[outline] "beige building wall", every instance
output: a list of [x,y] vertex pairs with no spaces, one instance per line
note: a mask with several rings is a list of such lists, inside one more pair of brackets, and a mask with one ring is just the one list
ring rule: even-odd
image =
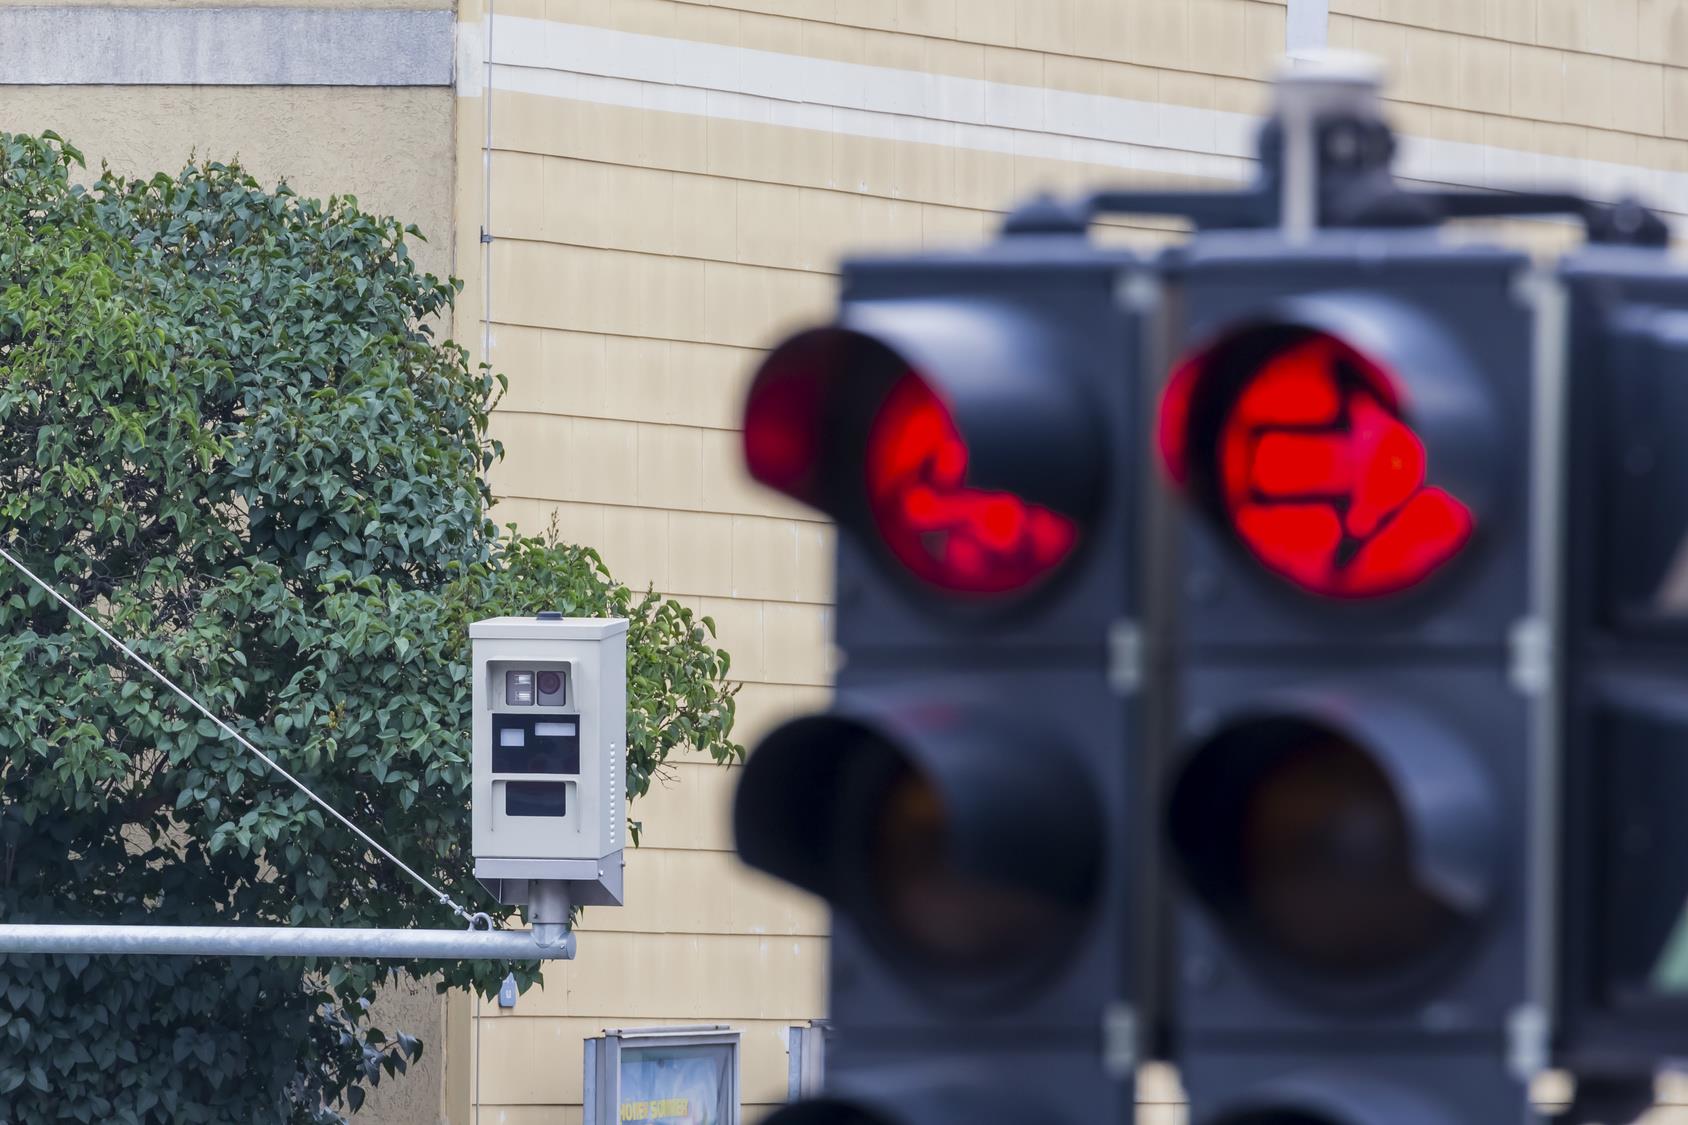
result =
[[[1399,0],[1331,0],[1330,42],[1374,53],[1388,62],[1399,121],[1409,132],[1514,150],[1674,172],[1688,171],[1688,6],[1677,0]],[[1681,209],[1679,197],[1659,203]]]
[[[458,333],[477,333],[512,387],[496,423],[510,455],[493,479],[503,513],[533,531],[555,518],[567,536],[598,547],[618,577],[676,595],[716,620],[742,686],[739,737],[749,744],[779,718],[824,704],[828,677],[830,531],[810,513],[751,485],[739,465],[737,411],[759,352],[797,325],[827,316],[842,253],[978,241],[1011,203],[1035,191],[1111,182],[1235,183],[1250,175],[1252,118],[1268,100],[1262,80],[1286,47],[1290,9],[1262,0],[499,0],[459,16],[480,38],[478,77],[460,74],[459,166],[483,171],[459,182],[460,258],[472,280]],[[746,1029],[745,1098],[753,1120],[784,1091],[783,1026],[822,1014],[825,937],[821,910],[735,866],[724,826],[732,779],[707,764],[682,762],[677,785],[643,806],[651,835],[629,861],[628,909],[587,911],[579,957],[508,1014],[482,1005],[458,1039],[481,1035],[479,1106],[512,1123],[578,1120],[580,1036],[634,1022],[729,1021]],[[1684,5],[1618,5],[1619,32],[1586,35],[1593,5],[1338,0],[1319,30],[1327,43],[1382,52],[1398,77],[1392,109],[1407,131],[1406,171],[1425,182],[1580,181],[1602,194],[1635,187],[1680,210],[1683,143],[1671,130],[1673,78],[1659,29],[1688,19]],[[1146,1121],[1178,1120],[1176,1076],[1159,1067],[1145,1076]],[[1547,246],[1569,237],[1563,224],[1519,223],[1511,234]],[[1109,230],[1149,246],[1168,237],[1164,225]]]

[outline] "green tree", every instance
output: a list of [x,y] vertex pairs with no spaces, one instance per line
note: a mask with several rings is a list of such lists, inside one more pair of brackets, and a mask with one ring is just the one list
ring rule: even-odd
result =
[[[406,249],[415,229],[362,212],[351,197],[320,202],[264,189],[237,166],[197,162],[175,176],[71,182],[81,155],[56,137],[0,135],[0,536],[12,550],[272,755],[458,900],[498,913],[468,874],[468,621],[542,609],[629,617],[628,794],[643,794],[672,750],[690,745],[724,762],[737,758],[727,654],[712,645],[713,624],[675,603],[616,584],[593,551],[494,527],[484,472],[502,452],[486,431],[498,380],[430,329],[447,318],[456,287],[417,270]],[[191,713],[9,568],[0,572],[0,920],[216,922],[394,927],[457,925],[444,909],[236,745]],[[366,1002],[389,971],[440,972],[443,985],[493,990],[510,966],[488,963],[339,965],[181,958],[5,957],[0,965],[0,1121],[325,1122],[421,1050],[414,1039],[369,1027]]]

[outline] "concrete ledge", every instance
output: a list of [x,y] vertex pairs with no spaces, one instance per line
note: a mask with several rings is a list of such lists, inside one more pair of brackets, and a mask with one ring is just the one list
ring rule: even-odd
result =
[[447,86],[454,82],[454,13],[446,10],[374,10],[270,7],[208,8],[25,7],[0,9],[0,85]]

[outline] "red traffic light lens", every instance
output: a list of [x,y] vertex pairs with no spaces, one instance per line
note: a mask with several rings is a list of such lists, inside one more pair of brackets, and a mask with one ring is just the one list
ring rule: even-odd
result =
[[1078,537],[1075,521],[1008,492],[976,488],[967,483],[968,448],[948,409],[924,381],[910,371],[896,381],[869,428],[865,461],[868,500],[873,519],[887,549],[917,577],[943,589],[972,594],[998,594],[1025,589],[1052,573],[1071,553]]
[[1426,483],[1428,460],[1423,441],[1403,416],[1396,383],[1383,368],[1341,340],[1320,332],[1288,334],[1263,355],[1253,348],[1250,368],[1232,375],[1230,399],[1217,414],[1216,434],[1210,443],[1188,440],[1193,384],[1215,376],[1198,361],[1176,376],[1163,405],[1162,444],[1176,480],[1192,474],[1188,458],[1196,447],[1209,452],[1208,483],[1225,519],[1241,543],[1268,568],[1311,593],[1338,598],[1368,598],[1398,593],[1424,581],[1459,554],[1473,533],[1471,509],[1449,492]]

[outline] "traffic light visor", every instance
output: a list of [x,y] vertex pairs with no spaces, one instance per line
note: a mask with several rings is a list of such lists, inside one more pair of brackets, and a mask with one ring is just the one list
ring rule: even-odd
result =
[[1474,533],[1474,513],[1463,499],[1432,481],[1430,450],[1411,417],[1402,375],[1333,332],[1297,324],[1262,324],[1233,333],[1183,363],[1174,373],[1162,402],[1158,436],[1166,468],[1263,567],[1310,593],[1330,598],[1361,599],[1391,595],[1419,585],[1460,554]]
[[1183,874],[1204,905],[1244,946],[1341,1002],[1399,983],[1455,949],[1491,899],[1493,862],[1491,792],[1462,748],[1430,725],[1376,708],[1361,722],[1348,722],[1339,707],[1290,705],[1246,714],[1197,746],[1177,777],[1170,806],[1169,830]]
[[822,896],[851,918],[889,958],[917,977],[1011,974],[1065,946],[1087,925],[1099,892],[1100,818],[1077,770],[1064,765],[1061,749],[1021,738],[1013,724],[962,719],[959,710],[938,707],[886,717],[829,715],[803,718],[776,730],[749,758],[734,807],[738,852],[746,862]]
[[881,553],[893,568],[932,588],[967,597],[1001,596],[1031,590],[1059,571],[1076,551],[1102,485],[1094,416],[1057,369],[1048,339],[1007,310],[936,302],[892,302],[889,307],[851,310],[862,328],[839,326],[802,332],[772,351],[753,381],[745,411],[744,445],[747,465],[753,478],[822,511]]
[[1278,1079],[1244,1094],[1237,1102],[1200,1121],[1196,1125],[1396,1125],[1405,1121],[1417,1125],[1461,1125],[1440,1106],[1427,1101],[1417,1090],[1348,1073],[1312,1071]]
[[781,1109],[768,1119],[767,1125],[903,1125],[900,1121],[834,1098],[801,1103]]

